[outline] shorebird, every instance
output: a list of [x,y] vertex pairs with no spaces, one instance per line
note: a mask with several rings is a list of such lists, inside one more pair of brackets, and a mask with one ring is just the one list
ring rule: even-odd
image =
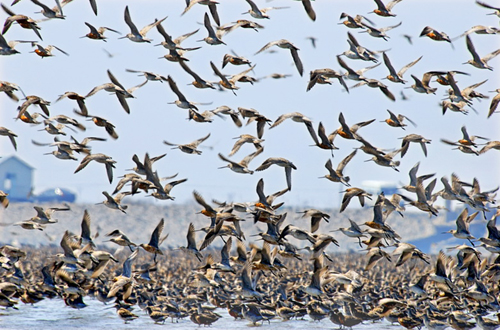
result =
[[385,52],[383,52],[383,58],[384,62],[390,73],[389,74],[389,75],[385,77],[392,82],[396,83],[400,83],[404,84],[406,82],[403,78],[404,73],[411,67],[413,66],[420,61],[423,56],[421,56],[416,60],[408,64],[403,67],[397,72],[396,71],[392,65],[389,58]]
[[154,257],[153,262],[156,263],[156,258],[157,254],[159,254],[163,255],[163,253],[159,247],[160,243],[160,236],[163,230],[164,226],[164,220],[163,217],[155,228],[152,234],[150,240],[148,244],[143,243],[139,245],[141,247],[146,251],[154,254]]
[[399,139],[402,139],[401,152],[401,158],[403,158],[409,148],[410,142],[419,143],[420,143],[422,149],[425,156],[426,158],[427,156],[427,151],[426,144],[430,144],[431,140],[427,139],[420,135],[416,134],[409,134],[404,137]]
[[370,70],[380,65],[380,63],[376,64],[372,66],[361,69],[356,71],[349,67],[340,56],[341,55],[337,55],[337,60],[340,66],[346,70],[347,71],[344,75],[349,79],[358,81],[362,81],[366,79],[363,75],[366,71]]
[[109,233],[104,236],[113,237],[109,240],[117,245],[124,246],[128,246],[131,252],[133,252],[133,251],[132,247],[136,247],[138,245],[134,243],[123,233],[123,232],[118,229],[116,229]]
[[[24,93],[20,87],[16,84],[10,82],[4,81],[0,81],[0,92],[5,92],[6,95],[11,99],[16,102],[18,103],[19,99],[14,93],[14,92],[19,90],[26,97]],[[0,46],[0,50],[2,48],[1,44]]]
[[383,17],[392,17],[397,16],[391,12],[392,8],[398,3],[402,1],[403,0],[393,0],[386,4],[385,6],[384,3],[380,0],[374,0],[377,5],[377,9],[373,10],[373,13]]
[[301,76],[303,75],[303,65],[299,57],[298,52],[299,48],[298,48],[286,39],[281,39],[279,40],[270,42],[265,45],[258,51],[254,54],[256,55],[264,51],[273,46],[278,46],[279,48],[288,49],[290,50],[292,57],[298,71]]
[[210,137],[210,133],[206,135],[206,136],[196,140],[188,144],[175,144],[168,142],[164,140],[164,144],[175,147],[171,149],[179,148],[182,152],[189,154],[195,154],[200,155],[202,152],[196,148],[200,145],[200,144]]
[[71,99],[76,101],[78,105],[80,110],[78,114],[86,116],[88,116],[88,111],[85,104],[85,96],[83,96],[75,92],[72,92],[68,91],[58,97],[55,102],[57,102],[65,98]]
[[367,32],[370,36],[377,38],[381,38],[387,41],[387,38],[389,38],[389,36],[387,36],[385,32],[393,29],[400,26],[402,23],[401,21],[400,23],[392,26],[388,26],[383,28],[376,28],[371,26],[364,23],[363,24],[365,28],[366,29],[360,32],[361,33]]
[[33,206],[37,213],[38,214],[28,220],[43,225],[46,224],[56,223],[59,221],[56,219],[52,218],[53,213],[57,211],[70,211],[71,209],[68,204],[64,204],[64,207],[55,207],[44,209],[43,207],[39,206]]
[[219,158],[226,162],[228,162],[228,165],[221,167],[219,167],[219,169],[227,167],[231,169],[233,171],[237,173],[247,174],[253,174],[254,171],[248,169],[248,166],[250,162],[251,161],[257,156],[261,153],[263,152],[263,147],[259,147],[256,151],[242,159],[240,162],[236,162],[232,161],[221,154],[219,152]]
[[452,229],[444,233],[451,233],[455,237],[461,239],[466,239],[470,242],[472,246],[475,246],[471,240],[476,238],[470,234],[469,227],[470,222],[472,222],[479,212],[475,212],[469,215],[467,207],[459,214],[456,220],[456,230]]
[[253,17],[259,19],[268,19],[270,18],[267,14],[268,11],[275,9],[286,9],[290,7],[276,7],[258,8],[256,4],[251,0],[246,0],[247,2],[251,7],[247,12],[241,13],[244,14],[249,14]]
[[189,67],[184,60],[180,60],[179,63],[182,68],[195,79],[191,84],[195,87],[200,89],[207,88],[215,89],[215,88],[212,83],[207,81],[203,79],[197,74],[189,68]]
[[500,7],[495,7],[484,2],[476,0],[476,4],[477,4],[482,7],[485,8],[494,10],[495,11],[486,15],[495,15],[499,17],[500,17]]
[[203,258],[203,256],[200,252],[196,246],[195,232],[193,223],[190,223],[188,228],[188,232],[186,236],[188,243],[186,247],[182,246],[178,249],[185,251],[195,256],[200,262]]
[[302,217],[311,217],[311,233],[312,233],[316,232],[319,228],[319,227],[321,220],[324,220],[329,223],[330,215],[319,210],[315,209],[307,209],[307,210],[296,213],[302,213]]
[[102,193],[106,198],[107,199],[103,202],[99,203],[96,204],[103,204],[109,208],[114,209],[120,210],[121,212],[126,213],[126,211],[125,210],[129,207],[126,205],[122,205],[121,202],[124,197],[131,194],[131,192],[121,192],[117,194],[113,197],[108,192],[104,191]]
[[45,115],[50,116],[48,105],[50,105],[50,102],[45,100],[38,96],[34,95],[29,95],[25,97],[25,102],[24,102],[17,108],[18,112],[17,119],[21,118],[27,110],[30,105],[38,105]]
[[394,161],[393,159],[400,151],[401,153],[401,149],[398,149],[393,151],[389,153],[384,153],[382,154],[377,152],[378,149],[374,149],[373,147],[368,147],[366,141],[362,140],[363,144],[365,144],[364,149],[361,147],[362,150],[367,150],[371,151],[369,153],[374,155],[371,159],[364,161],[366,162],[370,161],[374,161],[377,165],[386,167],[390,167],[396,171],[399,172],[398,168],[396,167],[400,165],[400,161]]
[[[331,150],[331,154],[333,158],[333,150],[337,150],[338,148],[333,143],[334,137],[335,139],[336,134],[335,132],[331,134],[328,136],[326,135],[324,126],[323,125],[321,121],[318,126],[318,136],[316,134],[312,125],[306,125],[310,134],[313,139],[315,143],[314,145],[322,149],[327,149]],[[317,139],[319,135],[321,142]]]
[[388,109],[387,110],[390,116],[391,117],[381,122],[386,122],[389,126],[394,127],[399,127],[403,129],[404,130],[407,125],[403,123],[403,120],[406,120],[416,127],[416,124],[411,120],[407,117],[401,114],[396,115]]
[[1,6],[4,11],[9,15],[5,21],[2,32],[2,35],[6,33],[14,22],[17,22],[22,28],[27,29],[32,29],[39,38],[43,40],[39,32],[40,28],[37,24],[37,22],[31,18],[25,15],[16,14],[2,3]]
[[52,9],[46,5],[37,0],[31,0],[33,3],[41,7],[43,9],[39,12],[41,13],[46,17],[49,19],[57,18],[60,19],[65,19],[65,15],[64,17],[62,10],[62,7],[59,1],[60,0],[55,0],[56,4],[56,8]]
[[350,219],[348,219],[351,225],[347,228],[339,228],[333,231],[340,231],[347,236],[350,237],[358,238],[358,242],[360,247],[362,247],[361,241],[361,237],[365,237],[365,235],[357,223]]
[[444,32],[440,32],[434,29],[429,26],[425,26],[427,27],[424,27],[419,36],[421,37],[426,36],[433,40],[438,41],[445,41],[450,43],[451,44],[452,42],[448,35]]
[[80,171],[84,168],[92,161],[94,161],[105,164],[106,168],[106,170],[109,182],[112,183],[113,177],[113,171],[114,165],[116,162],[111,157],[101,153],[98,153],[94,154],[89,154],[84,157],[80,164],[77,168],[74,173],[76,173]]
[[90,30],[91,31],[81,38],[85,38],[86,37],[90,39],[98,40],[102,40],[106,43],[107,39],[104,35],[104,32],[107,31],[116,32],[114,33],[122,34],[116,30],[106,27],[99,27],[98,29],[94,27],[94,26],[87,22],[84,22]]
[[349,28],[356,29],[358,28],[361,29],[365,28],[363,23],[362,25],[362,23],[363,19],[367,21],[369,23],[373,25],[374,25],[374,23],[365,17],[361,15],[351,16],[344,12],[342,12],[340,18],[338,19],[345,19],[342,23],[338,23],[338,24],[342,24]]
[[479,154],[483,154],[489,150],[492,149],[500,150],[500,141],[490,141],[485,144],[485,145],[479,152]]
[[83,218],[81,224],[81,228],[80,243],[84,246],[88,244],[93,248],[94,248],[95,250],[96,246],[92,239],[91,234],[90,224],[91,220],[90,215],[87,210],[84,210],[84,213]]
[[327,68],[323,69],[317,69],[310,72],[310,77],[308,85],[306,91],[310,91],[315,84],[327,84],[331,85],[329,78],[337,78],[342,86],[344,87],[347,92],[349,92],[349,89],[344,80],[343,75],[332,69]]
[[222,68],[223,68],[229,63],[233,65],[248,65],[250,68],[251,66],[251,62],[247,59],[245,57],[237,56],[238,55],[225,54],[223,58],[222,64]]
[[412,75],[410,76],[414,79],[415,83],[410,87],[414,90],[419,93],[431,94],[435,94],[437,90],[437,88],[432,88],[429,86],[430,80],[433,76],[438,75],[445,75],[446,73],[447,72],[439,71],[430,71],[425,73],[424,74],[422,80],[418,79],[416,76]]
[[410,182],[408,185],[405,185],[401,188],[411,192],[416,192],[416,188],[418,180],[419,178],[422,182],[433,177],[436,174],[430,174],[419,176],[417,179],[417,173],[419,168],[420,162],[417,162],[410,170],[409,172]]
[[241,147],[243,144],[248,143],[252,143],[256,149],[258,149],[262,147],[261,143],[265,141],[263,139],[259,139],[249,134],[243,134],[238,137],[237,137],[233,139],[238,139],[233,146],[230,153],[227,155],[231,156],[235,154]]
[[[438,211],[433,205],[435,199],[432,195],[432,189],[426,189],[424,189],[423,184],[423,180],[427,178],[425,176],[421,176],[417,178],[417,182],[415,186],[415,191],[417,196],[417,200],[415,201],[403,195],[399,194],[403,199],[403,200],[407,202],[411,205],[416,207],[422,211],[427,212],[437,217]],[[435,179],[428,185],[433,189],[435,183]]]
[[129,255],[123,264],[122,271],[120,275],[114,278],[114,282],[110,288],[106,298],[115,297],[117,293],[121,290],[123,290],[123,300],[125,300],[131,295],[133,288],[133,283],[134,281],[132,271],[132,264],[137,256],[139,249],[137,249]]
[[219,4],[217,1],[211,0],[190,0],[186,2],[186,7],[182,13],[181,12],[181,16],[185,14],[188,11],[196,4],[204,5],[208,6],[211,14],[215,22],[219,27],[220,25],[220,19],[218,14],[216,5]]
[[232,91],[235,96],[237,94],[233,91],[239,89],[238,85],[237,87],[236,84],[237,80],[238,81],[255,67],[255,65],[236,75],[235,75],[228,79],[225,75],[222,74],[212,61],[210,63],[213,70],[216,75],[221,79],[219,83],[223,88],[228,89]]
[[195,104],[195,103],[188,101],[185,96],[181,93],[177,86],[177,85],[170,75],[166,78],[172,91],[177,95],[178,98],[179,99],[173,102],[169,102],[169,104],[176,104],[179,108],[184,109],[193,109],[198,110],[198,109]]
[[341,127],[331,133],[334,135],[338,135],[346,139],[354,139],[358,140],[360,137],[357,133],[358,129],[362,127],[366,126],[372,123],[375,119],[370,120],[357,123],[349,127],[346,123],[345,120],[344,116],[342,112],[340,112],[339,115],[338,119],[341,125]]
[[146,34],[154,27],[164,21],[167,17],[160,20],[155,19],[155,22],[145,26],[139,31],[132,21],[129,11],[128,5],[126,6],[124,14],[124,19],[126,23],[129,27],[131,32],[119,39],[127,38],[132,41],[140,43],[141,42],[145,42],[149,43],[153,40],[146,38]]
[[126,101],[126,98],[134,98],[132,92],[136,89],[143,86],[144,83],[133,87],[127,90],[123,86],[116,78],[111,72],[110,70],[107,70],[107,74],[112,83],[106,83],[95,87],[84,97],[87,98],[95,94],[101,90],[104,90],[110,93],[114,93],[117,97],[120,103],[126,112],[130,115],[130,109]]
[[354,188],[348,188],[344,191],[341,191],[345,193],[343,197],[341,207],[339,211],[339,213],[343,212],[346,208],[353,197],[358,197],[359,202],[362,207],[364,207],[365,201],[365,197],[371,200],[371,194],[360,188],[352,187]]
[[379,88],[381,92],[382,91],[384,95],[388,97],[390,100],[395,101],[395,96],[389,91],[388,86],[387,86],[381,82],[375,79],[370,79],[366,78],[362,81],[361,81],[350,88],[355,88],[363,85],[367,85],[368,87],[375,88]]
[[0,136],[8,136],[15,150],[17,151],[17,144],[15,139],[17,136],[15,133],[8,129],[4,127],[0,127]]
[[360,45],[356,38],[348,31],[348,39],[347,41],[350,47],[348,51],[344,51],[341,55],[345,55],[347,57],[351,59],[360,59],[366,61],[372,61],[376,64],[378,61],[377,56],[378,51],[372,51]]
[[101,117],[96,116],[92,116],[91,120],[93,121],[95,125],[100,127],[104,127],[107,133],[114,139],[118,139],[119,136],[118,135],[115,130],[115,126],[111,123],[105,119]]
[[352,159],[355,155],[357,151],[358,150],[354,150],[353,152],[346,157],[340,162],[335,170],[333,168],[331,158],[330,160],[329,158],[324,167],[328,170],[329,174],[319,178],[326,178],[331,181],[334,182],[339,182],[349,187],[350,186],[349,181],[350,181],[350,177],[348,176],[344,176],[343,171],[345,167]]
[[159,81],[163,83],[163,81],[167,81],[167,78],[159,74],[153,72],[147,71],[141,71],[129,69],[126,69],[127,72],[136,73],[142,73],[138,76],[144,76],[146,79],[146,83],[149,81]]
[[292,162],[284,158],[278,157],[272,157],[267,159],[260,165],[260,166],[255,169],[255,171],[261,171],[265,170],[271,166],[272,165],[277,165],[285,168],[285,172],[288,190],[291,190],[291,175],[292,169],[296,171],[297,168]]
[[182,35],[174,39],[168,34],[160,23],[156,26],[159,33],[164,37],[164,41],[154,46],[162,46],[167,49],[172,50],[177,50],[181,53],[178,54],[181,55],[186,51],[190,51],[199,49],[202,47],[187,48],[181,47],[181,43],[186,39],[191,36],[197,33],[199,29],[193,31]]
[[466,38],[466,42],[467,48],[471,54],[473,58],[473,59],[469,60],[463,64],[470,64],[475,67],[481,69],[487,69],[491,71],[493,70],[493,67],[489,66],[487,62],[493,58],[500,54],[500,49],[498,49],[488,54],[483,57],[480,57],[476,51],[474,46],[469,36],[467,34]]
[[205,41],[207,44],[212,45],[218,45],[222,44],[226,45],[226,43],[222,41],[215,31],[211,25],[210,19],[207,13],[205,13],[204,18],[204,25],[207,30],[208,34],[208,36],[203,39],[198,41]]

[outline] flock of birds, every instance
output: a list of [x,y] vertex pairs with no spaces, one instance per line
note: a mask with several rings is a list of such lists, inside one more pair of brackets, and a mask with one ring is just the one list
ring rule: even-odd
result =
[[[431,140],[413,132],[402,137],[400,147],[390,151],[376,146],[361,132],[376,119],[351,123],[342,112],[338,113],[339,127],[329,134],[321,121],[317,124],[300,112],[285,113],[273,121],[254,108],[219,106],[214,110],[200,111],[207,104],[190,102],[171,75],[128,69],[145,77],[144,83],[126,89],[111,71],[107,71],[110,82],[96,86],[86,94],[70,91],[60,95],[56,102],[66,98],[76,102],[75,117],[51,114],[51,103],[40,96],[27,94],[14,82],[0,81],[0,91],[19,104],[16,119],[54,135],[54,142],[32,141],[36,146],[57,148],[50,153],[59,159],[79,161],[74,173],[84,170],[92,161],[103,164],[109,183],[114,183],[116,163],[112,156],[92,152],[91,143],[107,139],[100,137],[62,139],[67,129],[82,132],[86,130],[80,119],[90,120],[114,140],[119,138],[115,125],[87,109],[87,100],[103,90],[115,95],[124,111],[130,115],[129,99],[149,82],[165,82],[178,99],[173,104],[186,111],[189,119],[199,123],[208,123],[228,115],[236,126],[255,124],[256,134],[241,133],[228,154],[218,153],[219,160],[237,176],[280,166],[285,171],[284,188],[272,194],[266,193],[263,178],[258,180],[256,187],[257,201],[250,202],[207,200],[195,189],[193,198],[210,222],[207,227],[196,229],[191,222],[187,228],[187,245],[166,254],[160,246],[169,236],[162,236],[166,222],[162,218],[152,233],[148,244],[135,244],[119,228],[107,234],[112,242],[130,251],[122,264],[109,252],[98,249],[91,231],[91,216],[85,211],[79,236],[66,230],[60,242],[61,252],[44,259],[44,252],[5,245],[0,250],[1,275],[0,306],[15,308],[18,298],[25,303],[36,303],[42,299],[60,297],[71,308],[85,308],[84,297],[93,296],[105,303],[113,301],[119,316],[127,323],[138,317],[133,306],[139,306],[157,323],[189,317],[197,325],[210,325],[221,317],[213,309],[226,308],[235,319],[244,318],[255,324],[277,318],[285,320],[307,316],[314,321],[327,318],[341,327],[351,328],[363,322],[374,322],[384,318],[408,328],[444,329],[499,328],[500,322],[483,316],[499,310],[500,257],[492,261],[480,254],[479,246],[492,254],[500,254],[500,234],[496,226],[496,188],[483,192],[477,179],[467,183],[452,172],[451,177],[441,176],[442,190],[434,191],[438,179],[435,174],[418,174],[420,161],[409,172],[410,182],[401,188],[406,192],[385,196],[383,192],[376,195],[354,185],[344,170],[362,151],[377,165],[397,171],[411,144],[420,144],[425,157]],[[363,224],[349,219],[349,227],[335,229],[346,235],[367,252],[366,263],[325,252],[331,244],[338,245],[337,239],[319,229],[334,215],[312,208],[303,211],[302,217],[312,220],[308,229],[288,223],[279,198],[292,190],[292,178],[298,169],[292,161],[281,157],[269,157],[253,170],[250,164],[266,147],[265,130],[275,128],[287,119],[304,125],[314,146],[330,154],[323,177],[345,188],[339,212],[343,212],[355,197],[364,207],[366,199],[374,199],[373,218]],[[335,84],[330,78],[336,78],[345,92],[364,86],[379,89],[391,102],[397,99],[392,86],[407,83],[403,76],[421,60],[422,55],[397,71],[391,62],[391,51],[372,51],[362,46],[351,32],[357,29],[375,38],[388,39],[387,31],[398,28],[401,23],[378,29],[372,20],[359,14],[338,13],[347,34],[349,50],[336,57],[340,71],[328,68],[310,70],[306,92],[321,84]],[[193,78],[192,88],[226,91],[237,96],[244,83],[257,84],[260,80],[251,76],[256,64],[234,53],[224,55],[221,67],[213,61],[206,61],[219,81],[207,81],[191,69],[189,54],[203,47],[183,47],[181,43],[199,30],[173,39],[162,24],[167,17],[157,19],[139,30],[133,21],[134,13],[124,6],[124,21],[131,31],[122,37],[136,43],[151,43],[150,35],[156,30],[168,52],[164,57]],[[433,259],[402,238],[386,221],[391,214],[403,217],[408,204],[432,217],[440,213],[439,199],[453,201],[463,210],[456,220],[456,228],[448,232],[465,243],[449,249],[458,251],[456,259],[442,252]],[[0,38],[0,55],[19,55],[16,44],[29,43],[41,58],[54,56],[53,50],[70,55],[55,45],[43,46],[43,21],[65,19],[65,8],[73,0],[56,0],[53,8],[37,0],[30,0],[45,18],[37,20],[15,12],[17,0],[10,6],[0,4],[7,15]],[[143,192],[158,200],[174,200],[172,189],[189,179],[159,175],[157,163],[166,155],[152,156],[146,153],[143,157],[133,153],[134,168],[122,176],[112,193],[103,191],[105,206],[127,214],[127,205],[122,204],[123,198]],[[459,77],[474,74],[455,70],[412,73],[411,89],[420,94],[436,94],[439,85],[448,87],[446,99],[440,102],[442,113],[475,111],[473,101],[490,98],[477,90],[487,81],[459,87]],[[231,5],[209,0],[187,1],[183,15],[197,5],[208,5],[202,21],[208,35],[202,40],[210,46],[227,47],[223,37],[242,29],[260,30],[273,22],[267,12],[287,7],[261,8],[251,0],[246,0],[252,20],[242,19],[222,25],[217,7]],[[443,32],[424,25],[419,36],[453,45],[463,40],[472,58],[467,61],[475,70],[494,70],[488,62],[500,54],[498,49],[486,55],[477,53],[471,36],[475,34],[498,34],[500,29],[489,26],[475,26],[453,39]],[[500,150],[500,142],[470,134],[463,125],[459,141],[440,140],[464,153],[479,156],[493,149]],[[53,212],[70,211],[70,206],[45,209],[36,205],[37,216],[15,224],[27,230],[41,230],[58,222],[52,218]],[[305,74],[299,48],[286,39],[266,42],[254,55],[287,48],[299,76]],[[211,137],[209,132],[191,143],[163,140],[164,144],[187,154],[200,155],[202,143]],[[257,234],[264,244],[248,243],[239,223],[246,220],[264,224],[268,229]],[[397,0],[386,3],[376,0],[374,12],[382,20],[396,16],[398,6],[404,6],[405,2]],[[335,166],[333,156],[339,138],[353,141],[358,146]],[[469,224],[479,215],[487,221],[487,236],[477,239],[469,232]],[[91,31],[83,37],[105,42],[107,31],[118,34],[118,30],[84,23]],[[388,111],[387,125],[404,130],[407,122],[416,125],[408,116]],[[387,69],[388,86],[379,80],[363,76],[366,72],[380,65],[379,55]],[[17,40],[6,41],[11,31],[22,28],[32,30],[35,41]],[[484,117],[491,118],[497,110],[500,94],[497,88]],[[239,162],[232,157],[246,144],[256,148]],[[314,2],[302,0],[306,15],[315,22]],[[229,65],[246,67],[238,75],[228,75],[221,72]],[[1,126],[0,135],[8,136],[17,151],[16,133]],[[500,17],[500,9],[476,0],[479,6]],[[361,70],[353,69],[353,60],[366,61],[373,64]],[[219,236],[224,243],[220,253],[211,245]],[[268,77],[278,80],[286,79],[289,75],[275,73]],[[8,207],[8,193],[0,196],[2,206]],[[205,232],[201,244],[197,244],[196,231]],[[97,2],[90,0],[91,8],[98,15]],[[232,255],[233,238],[236,242],[237,256]],[[395,267],[390,263],[394,255],[398,257]],[[298,249],[293,240],[307,246]],[[413,36],[404,35],[411,44]],[[138,268],[138,259],[145,263]]]

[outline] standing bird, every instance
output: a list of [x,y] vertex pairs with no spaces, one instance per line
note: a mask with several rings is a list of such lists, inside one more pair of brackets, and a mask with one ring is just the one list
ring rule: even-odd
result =
[[160,241],[160,236],[163,230],[164,226],[164,219],[162,218],[154,230],[151,236],[150,240],[148,244],[143,244],[143,243],[139,245],[141,247],[146,251],[154,254],[154,263],[156,263],[156,258],[157,254],[159,254],[163,255],[163,253],[159,247]]
[[146,38],[146,34],[154,27],[164,21],[167,17],[160,20],[156,20],[152,23],[144,27],[139,31],[132,21],[129,10],[128,6],[126,6],[124,14],[124,19],[126,23],[129,27],[131,32],[119,39],[127,38],[132,41],[140,43],[145,42],[149,43],[153,40]]
[[254,54],[256,55],[262,52],[275,45],[281,48],[290,50],[293,60],[296,66],[298,71],[301,76],[303,75],[303,65],[298,55],[298,52],[299,48],[298,48],[286,39],[279,39],[281,40],[273,41],[269,42],[258,51]]
[[292,169],[296,170],[297,168],[292,162],[284,158],[278,157],[272,157],[267,159],[260,165],[260,166],[255,169],[255,171],[262,171],[268,168],[272,165],[274,164],[285,168],[286,181],[287,183],[288,190],[291,190],[291,175]]

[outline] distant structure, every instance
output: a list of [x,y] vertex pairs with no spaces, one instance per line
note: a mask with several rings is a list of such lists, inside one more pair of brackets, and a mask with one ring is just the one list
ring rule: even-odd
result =
[[33,189],[33,176],[34,168],[16,156],[11,156],[0,163],[0,189],[9,195],[8,199],[12,202],[25,202],[29,201],[31,193]]
[[384,181],[368,180],[362,182],[362,187],[368,192],[376,196],[383,191],[386,196],[389,196],[395,193],[399,193],[399,188],[394,182]]

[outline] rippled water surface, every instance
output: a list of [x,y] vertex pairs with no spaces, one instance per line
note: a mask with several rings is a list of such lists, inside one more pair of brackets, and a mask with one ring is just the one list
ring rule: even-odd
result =
[[[140,317],[126,325],[118,316],[115,309],[96,300],[87,298],[83,300],[89,306],[80,310],[67,307],[61,299],[46,299],[32,306],[20,303],[17,309],[0,310],[0,329],[86,329],[90,328],[103,329],[140,329],[160,327],[165,327],[179,329],[199,329],[202,328],[192,322],[188,318],[181,320],[177,323],[173,323],[169,320],[163,325],[154,324],[151,318],[143,311],[136,307],[133,312]],[[228,314],[226,309],[219,309],[215,311],[224,317],[212,325],[209,329],[243,329],[247,328],[298,329],[335,329],[339,327],[326,318],[319,322],[313,322],[306,317],[304,320],[292,320],[284,322],[277,318],[268,323],[255,326],[246,320],[235,320]],[[403,327],[388,324],[385,320],[381,322],[360,324],[353,329],[395,329]]]

